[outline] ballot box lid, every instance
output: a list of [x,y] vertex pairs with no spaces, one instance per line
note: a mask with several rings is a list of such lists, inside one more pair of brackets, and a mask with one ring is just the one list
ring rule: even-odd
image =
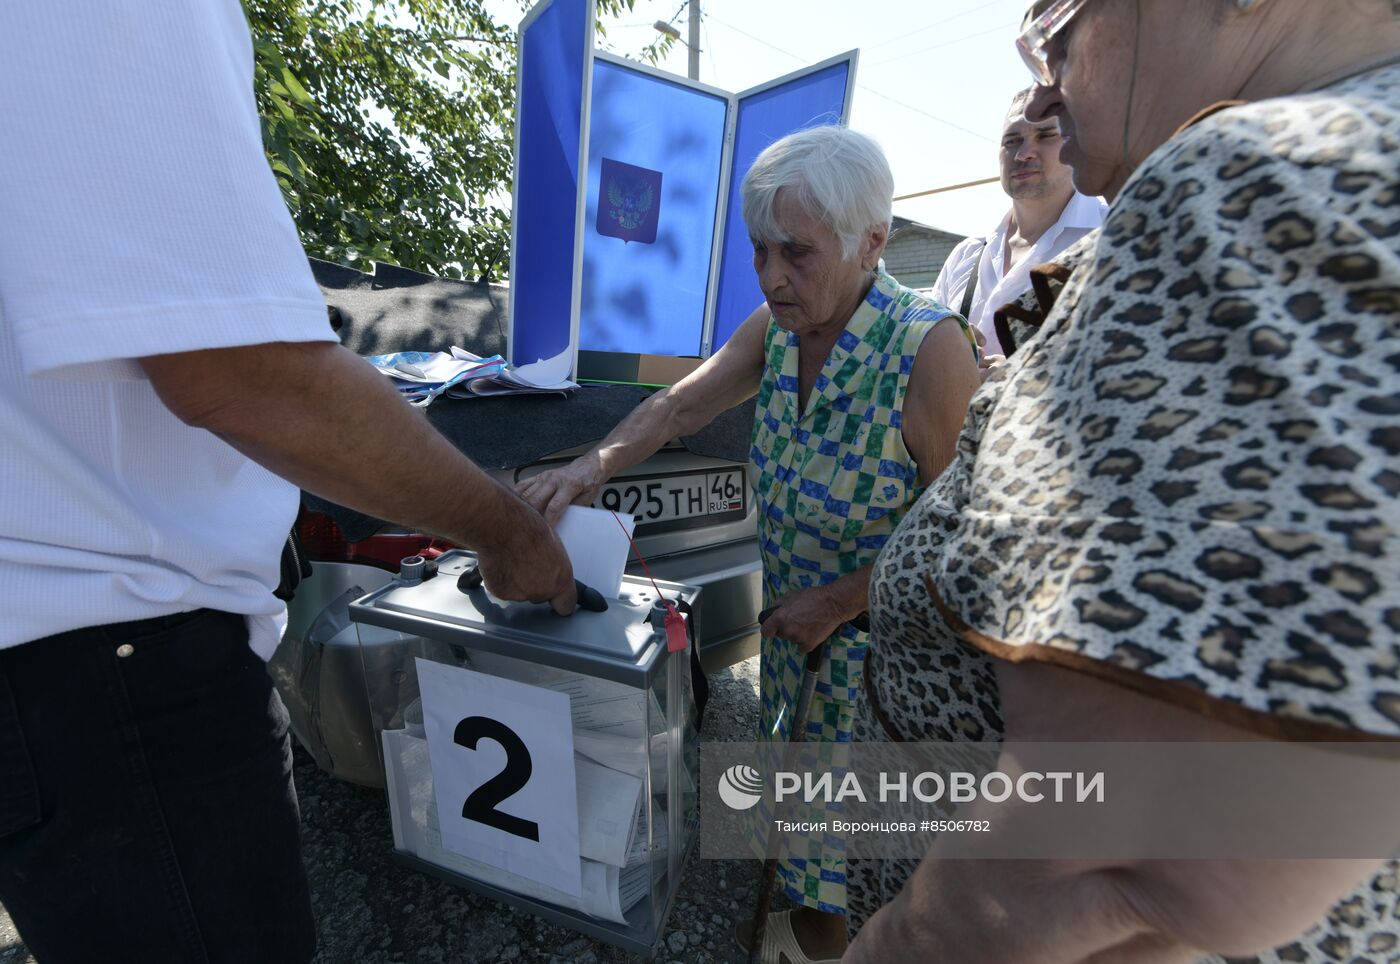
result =
[[455,644],[470,650],[491,652],[641,688],[650,686],[668,656],[665,636],[653,628],[651,614],[659,589],[668,600],[694,606],[700,590],[674,583],[624,576],[620,598],[608,600],[607,612],[597,613],[580,609],[568,617],[558,616],[548,604],[512,603],[493,598],[483,587],[465,593],[458,588],[459,575],[476,565],[473,553],[454,549],[438,558],[437,576],[411,586],[399,579],[356,600],[349,608],[352,621]]

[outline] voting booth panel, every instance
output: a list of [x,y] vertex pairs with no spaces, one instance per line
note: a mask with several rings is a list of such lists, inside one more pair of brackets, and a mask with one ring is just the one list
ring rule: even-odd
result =
[[668,637],[660,594],[683,614],[698,602],[700,590],[627,576],[605,612],[580,611],[564,619],[546,605],[494,600],[481,585],[463,589],[458,582],[476,563],[471,553],[455,550],[438,558],[436,575],[423,580],[405,575],[351,605],[366,671],[367,696],[384,763],[396,855],[410,865],[639,954],[650,955],[659,940],[698,826],[698,743],[687,640],[682,632]]
[[736,95],[593,49],[594,0],[544,0],[521,27],[508,357],[515,366],[566,357],[572,376],[643,381],[648,370],[669,381],[692,367],[672,365],[670,360],[707,358],[763,299],[752,270],[752,253],[739,199],[741,181],[760,151],[782,136],[814,125],[843,123],[848,119],[857,58],[854,51]]
[[741,181],[763,149],[788,134],[816,126],[842,124],[848,120],[856,69],[856,55],[852,52],[786,76],[737,95],[732,143],[732,167],[736,173],[729,183],[723,237],[720,244],[717,289],[712,311],[713,329],[710,341],[714,351],[721,347],[764,298],[753,269],[753,249],[742,214]]
[[512,211],[512,249],[508,340],[510,361],[518,367],[576,352],[582,232],[580,169],[584,156],[595,13],[593,0],[545,0],[532,9],[520,27]]
[[598,53],[594,63],[586,204],[580,350],[697,357],[701,351],[719,205],[728,104],[726,95],[697,90]]

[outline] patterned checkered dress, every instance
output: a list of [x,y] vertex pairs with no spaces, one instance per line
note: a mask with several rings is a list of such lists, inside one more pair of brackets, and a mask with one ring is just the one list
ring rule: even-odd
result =
[[[923,337],[941,320],[957,315],[909,290],[881,271],[831,352],[812,390],[805,413],[800,410],[798,379],[798,337],[770,323],[765,342],[767,360],[758,397],[751,455],[764,575],[765,607],[792,590],[823,585],[872,563],[902,517],[920,494],[917,465],[902,440],[902,411],[910,373]],[[849,742],[868,637],[848,624],[828,639],[805,736],[808,741]],[[761,739],[787,740],[806,658],[789,640],[770,639],[761,652]],[[841,840],[828,836],[820,843],[821,859],[784,858],[779,860],[779,873],[789,898],[825,912],[845,913],[845,864]],[[976,340],[963,322],[974,357]]]

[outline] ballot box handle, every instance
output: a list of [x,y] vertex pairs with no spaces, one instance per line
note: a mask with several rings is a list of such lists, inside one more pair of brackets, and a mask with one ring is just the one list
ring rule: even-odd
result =
[[[601,613],[607,611],[608,603],[601,593],[575,579],[575,585],[579,606],[588,611]],[[457,584],[458,589],[464,593],[470,593],[482,587],[485,581],[478,566],[472,566],[460,574]]]

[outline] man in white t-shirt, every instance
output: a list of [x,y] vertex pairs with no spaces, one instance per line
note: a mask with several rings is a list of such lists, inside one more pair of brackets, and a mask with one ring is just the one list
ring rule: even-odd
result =
[[280,550],[298,510],[297,485],[369,514],[419,528],[477,550],[493,594],[574,608],[573,573],[543,518],[471,464],[359,358],[338,345],[261,145],[249,31],[238,0],[46,0],[0,4],[0,102],[5,105],[0,166],[0,746],[0,898],[32,952],[44,963],[99,961],[306,962],[314,952],[314,926],[301,854],[286,716],[262,663],[276,646],[286,611],[276,597]]
[[1012,208],[989,236],[967,238],[957,246],[946,261],[932,291],[933,299],[963,314],[984,341],[984,368],[1005,356],[994,326],[994,312],[1030,290],[1030,268],[1045,264],[1102,223],[1107,207],[1102,200],[1078,194],[1073,187],[1070,168],[1059,161],[1061,138],[1058,119],[1053,117],[1032,124],[1023,115],[1032,90],[1025,90],[1014,97],[1003,125],[1000,154],[1000,173],[1003,190],[1011,198]]

